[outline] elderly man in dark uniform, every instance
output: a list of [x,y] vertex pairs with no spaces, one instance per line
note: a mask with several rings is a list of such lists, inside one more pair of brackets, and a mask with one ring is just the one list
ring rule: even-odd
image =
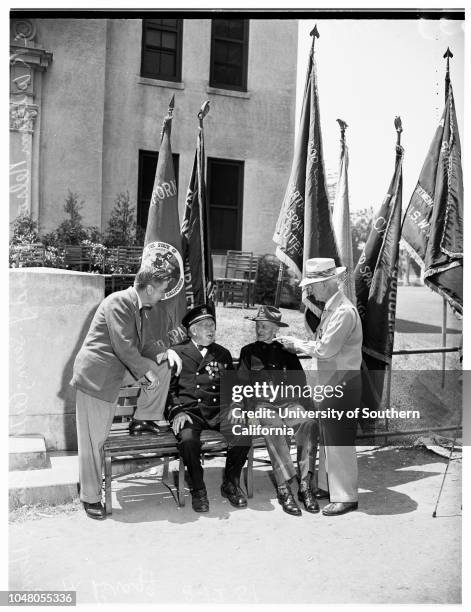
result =
[[[166,268],[149,265],[140,269],[135,278],[134,286],[111,294],[99,305],[82,346],[75,359],[71,383],[76,389],[76,406],[80,491],[80,497],[87,515],[91,518],[101,520],[107,517],[101,502],[102,490],[102,456],[104,443],[109,433],[114,417],[119,390],[122,385],[140,384],[141,388],[134,420],[131,425],[131,433],[137,434],[143,431],[157,431],[159,427],[153,422],[162,418],[167,396],[171,367],[181,365],[179,357],[171,350],[151,357],[144,352],[149,343],[148,333],[143,325],[145,317],[145,308],[153,308],[164,296],[169,276]],[[160,363],[156,362],[168,358]]]
[[[319,512],[319,506],[311,490],[311,480],[315,467],[315,455],[317,448],[318,427],[316,420],[302,415],[307,410],[312,410],[313,406],[311,398],[302,398],[297,399],[268,401],[252,400],[248,403],[251,409],[264,408],[270,410],[268,418],[258,417],[260,425],[275,428],[284,424],[294,429],[297,448],[298,473],[290,456],[290,437],[282,435],[269,435],[265,437],[276,483],[278,500],[285,512],[295,516],[302,514],[291,491],[290,484],[297,476],[299,481],[298,498],[303,504],[306,511],[313,513]],[[270,306],[261,306],[256,316],[249,320],[255,321],[257,341],[245,346],[241,349],[238,372],[241,382],[245,383],[266,382],[274,384],[282,382],[289,385],[300,385],[302,389],[306,384],[306,378],[298,357],[284,348],[275,337],[281,327],[288,327],[281,320],[281,313],[277,308]],[[282,417],[280,413],[282,409],[288,409],[297,416]]]
[[215,316],[212,308],[205,304],[196,307],[189,311],[182,320],[182,324],[187,328],[189,339],[173,348],[182,361],[181,373],[172,375],[169,392],[168,418],[178,441],[178,449],[190,476],[191,482],[192,508],[197,512],[209,512],[209,503],[200,458],[201,445],[200,438],[202,430],[207,429],[219,430],[228,440],[228,448],[221,493],[234,507],[243,508],[247,506],[247,501],[239,485],[241,471],[249,452],[251,441],[249,437],[233,435],[228,415],[229,408],[220,404],[220,375],[222,371],[234,369],[231,354],[226,348],[214,342],[215,336]]

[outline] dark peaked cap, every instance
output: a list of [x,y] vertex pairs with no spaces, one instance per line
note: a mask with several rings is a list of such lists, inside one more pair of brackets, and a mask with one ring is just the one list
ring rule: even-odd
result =
[[212,319],[216,323],[215,315],[213,309],[207,304],[203,304],[195,307],[186,313],[182,320],[182,325],[188,329],[191,325],[205,319]]

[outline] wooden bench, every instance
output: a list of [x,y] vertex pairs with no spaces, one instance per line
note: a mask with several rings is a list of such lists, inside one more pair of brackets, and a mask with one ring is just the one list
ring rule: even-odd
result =
[[[125,461],[131,459],[164,458],[164,483],[168,469],[169,461],[179,459],[176,493],[178,507],[185,506],[185,484],[184,479],[185,467],[176,445],[176,438],[171,430],[157,434],[144,434],[140,436],[131,436],[128,432],[128,421],[135,411],[139,387],[125,387],[121,390],[115,418],[122,420],[113,423],[110,434],[104,445],[104,451],[103,455],[105,483],[105,508],[106,514],[112,514],[112,497],[111,492],[112,470],[112,463],[118,461]],[[204,430],[201,436],[203,460],[205,455],[215,455],[227,450],[227,444],[223,436],[218,431]],[[253,497],[253,472],[254,444],[249,451],[245,473],[245,484],[248,497]]]

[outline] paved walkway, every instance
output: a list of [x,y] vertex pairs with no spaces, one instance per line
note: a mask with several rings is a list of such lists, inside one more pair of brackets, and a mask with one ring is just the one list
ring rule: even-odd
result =
[[77,602],[223,603],[459,603],[461,579],[461,461],[452,461],[436,519],[432,515],[446,460],[423,449],[389,449],[359,451],[360,483],[360,511],[334,518],[305,513],[299,518],[286,515],[276,501],[267,466],[255,468],[255,495],[246,511],[233,509],[219,494],[222,459],[218,458],[206,463],[205,470],[211,505],[208,515],[196,515],[189,504],[177,510],[170,491],[150,473],[123,476],[114,483],[113,515],[104,522],[91,521],[82,511],[10,525],[10,589],[77,589]]

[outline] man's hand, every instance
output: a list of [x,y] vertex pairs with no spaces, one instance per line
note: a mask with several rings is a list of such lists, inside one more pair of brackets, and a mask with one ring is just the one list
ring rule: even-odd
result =
[[168,349],[163,352],[156,355],[155,360],[159,366],[163,361],[168,360],[170,369],[176,366],[176,373],[177,377],[180,373],[182,368],[182,361],[179,355],[172,349]]
[[152,370],[148,370],[150,371],[146,372],[145,377],[149,382],[146,386],[147,389],[154,389],[158,386],[159,382],[158,378]]
[[172,349],[168,349],[167,352],[167,356],[170,368],[172,368],[176,365],[176,376],[180,375],[182,368],[182,361],[180,356]]
[[175,435],[177,435],[179,431],[183,428],[185,422],[193,423],[192,419],[191,418],[187,413],[179,413],[175,418],[172,425],[172,429]]
[[297,338],[290,336],[281,336],[276,338],[276,340],[282,344],[285,349],[291,352],[295,353],[298,347],[297,346],[298,342]]

